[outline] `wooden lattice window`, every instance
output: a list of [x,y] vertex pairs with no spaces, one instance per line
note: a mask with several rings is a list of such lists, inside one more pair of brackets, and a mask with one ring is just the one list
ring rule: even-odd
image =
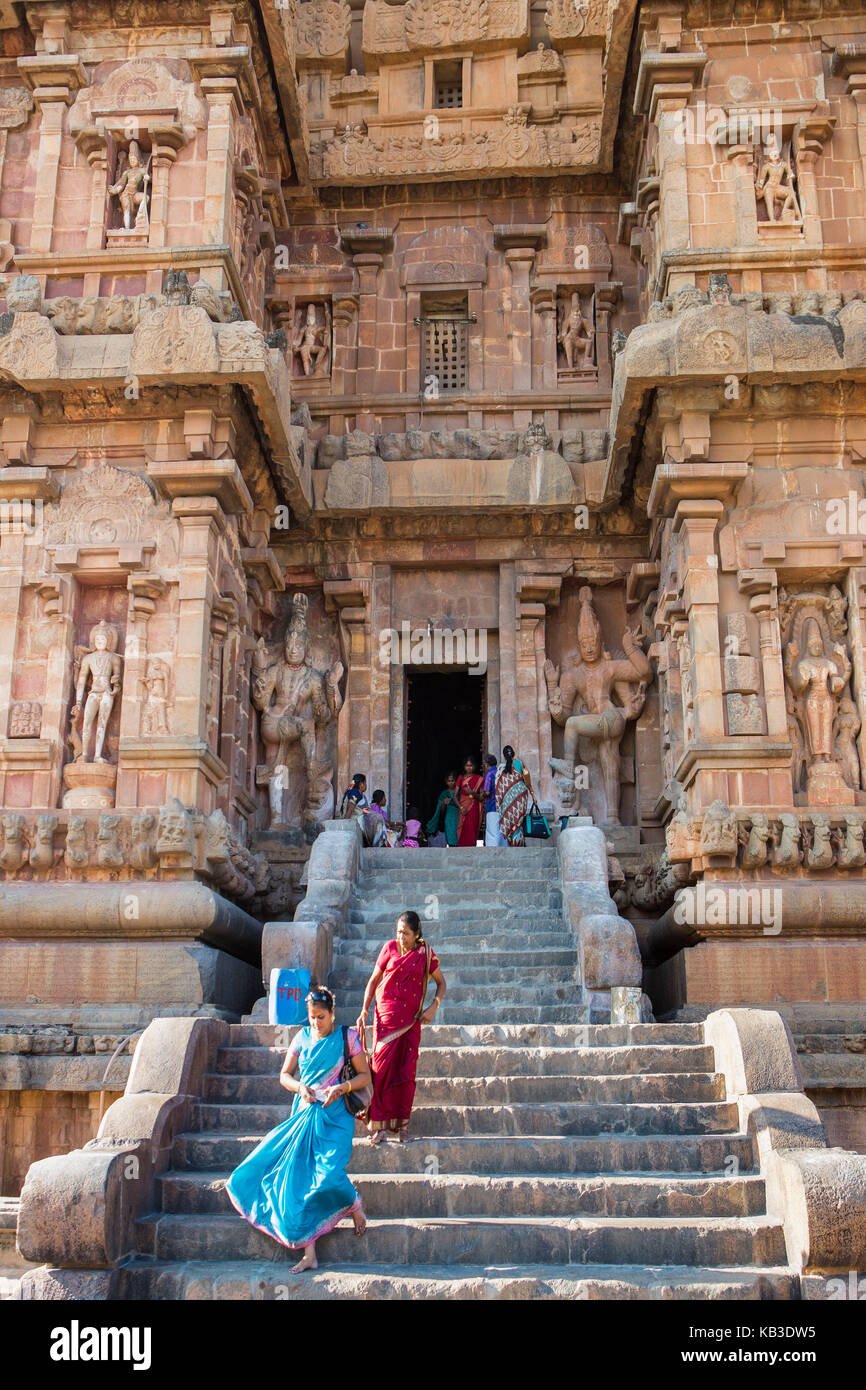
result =
[[421,320],[423,351],[423,384],[428,391],[438,394],[465,390],[468,382],[468,331],[469,323],[465,304],[456,308],[426,308]]

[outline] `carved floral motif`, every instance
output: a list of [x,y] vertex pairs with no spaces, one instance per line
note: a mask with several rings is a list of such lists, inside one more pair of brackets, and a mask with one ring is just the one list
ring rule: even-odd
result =
[[348,44],[351,25],[351,8],[344,0],[307,0],[298,6],[295,31],[296,41],[296,54],[299,59],[327,58],[342,55]]
[[529,125],[526,105],[511,107],[498,127],[474,130],[467,135],[461,127],[440,122],[433,136],[429,138],[419,124],[418,133],[392,137],[381,134],[371,135],[363,122],[349,125],[332,140],[320,147],[323,176],[339,182],[356,182],[375,173],[393,175],[414,173],[432,176],[448,171],[509,169],[521,164],[525,170],[532,168],[576,168],[594,163],[600,143],[600,121],[596,116],[581,118],[573,128]]

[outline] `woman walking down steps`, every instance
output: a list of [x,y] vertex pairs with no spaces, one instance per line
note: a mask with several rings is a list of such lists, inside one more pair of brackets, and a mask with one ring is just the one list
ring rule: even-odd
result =
[[[361,1241],[346,1220],[317,1242],[319,1269],[290,1274],[296,1257],[232,1211],[226,1178],[285,1117],[285,1094],[278,1077],[284,1055],[273,1026],[234,1025],[216,1055],[188,1131],[175,1137],[171,1169],[157,1179],[159,1209],[137,1222],[137,1255],[120,1273],[122,1298],[459,1299],[798,1299],[799,1279],[787,1265],[783,1228],[768,1212],[751,1139],[740,1128],[736,1103],[728,1102],[701,1024],[587,1025],[579,1004],[575,939],[563,921],[556,849],[537,841],[516,854],[508,849],[363,850],[361,871],[329,980],[341,1001],[335,1025],[353,1024],[372,960],[408,899],[439,915],[423,922],[448,975],[447,1001],[422,1032],[411,1130],[420,1142],[373,1144],[357,1125],[348,1168],[369,1225]],[[334,1210],[352,1201],[348,1190],[334,1200]]]

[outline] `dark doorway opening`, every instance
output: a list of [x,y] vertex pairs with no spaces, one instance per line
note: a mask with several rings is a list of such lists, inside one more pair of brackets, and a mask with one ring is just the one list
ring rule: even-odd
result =
[[431,817],[448,771],[461,772],[466,758],[471,755],[483,774],[482,756],[484,749],[485,712],[484,703],[486,679],[480,675],[471,675],[466,671],[448,672],[409,670],[407,674],[406,789],[405,807],[416,806],[424,823]]

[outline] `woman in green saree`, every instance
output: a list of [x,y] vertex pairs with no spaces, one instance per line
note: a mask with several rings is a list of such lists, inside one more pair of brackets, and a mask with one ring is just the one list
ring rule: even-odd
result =
[[455,772],[449,772],[445,780],[445,788],[440,794],[435,811],[426,827],[428,836],[433,836],[439,831],[441,820],[444,814],[444,828],[447,846],[457,846],[458,838],[459,809],[456,788],[457,778]]

